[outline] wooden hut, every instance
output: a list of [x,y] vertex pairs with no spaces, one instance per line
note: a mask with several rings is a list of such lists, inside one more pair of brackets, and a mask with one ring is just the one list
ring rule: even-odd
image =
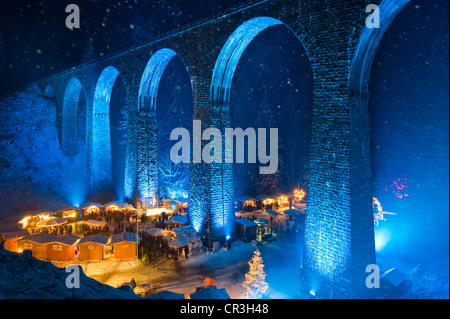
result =
[[130,204],[120,201],[113,201],[106,203],[104,206],[105,212],[123,212],[121,213],[131,212],[135,210],[135,208]]
[[113,247],[114,255],[114,259],[118,260],[127,259],[133,259],[137,258],[137,251],[138,237],[136,233],[123,232],[116,234],[111,237],[111,244]]
[[54,241],[47,243],[47,259],[54,261],[67,261],[73,258],[76,254],[76,245],[80,239],[80,237],[70,234],[59,236],[54,236]]
[[249,241],[254,240],[256,239],[257,225],[257,224],[252,221],[248,219],[242,218],[236,218],[236,229],[238,236],[238,238],[240,238],[245,241]]
[[48,210],[41,210],[37,209],[39,210],[34,210],[23,212],[10,216],[3,220],[3,224],[19,224],[23,229],[31,227],[34,227],[36,223],[42,220],[52,217],[56,217],[56,211]]
[[176,210],[175,211],[183,213],[184,212],[185,212],[188,206],[188,199],[186,198],[182,198],[180,199],[174,199],[175,205],[176,206],[171,208]]
[[276,198],[269,196],[265,194],[262,194],[255,197],[258,199],[262,208],[262,209],[267,210],[272,209],[276,209],[277,207],[277,202]]
[[249,196],[241,196],[236,199],[235,202],[238,205],[236,206],[238,210],[243,210],[249,212],[253,211],[257,209],[257,199]]
[[18,251],[18,248],[17,241],[24,237],[29,235],[28,231],[21,228],[23,227],[19,224],[12,224],[8,225],[0,225],[0,243],[2,243],[3,241],[4,248],[9,251],[16,252]]
[[82,212],[83,218],[87,219],[92,218],[97,215],[101,215],[103,210],[103,205],[102,205],[99,203],[88,202],[84,204],[79,208],[83,211]]
[[80,261],[84,261],[88,260],[92,261],[94,260],[98,261],[99,260],[103,260],[105,256],[105,248],[110,239],[106,236],[98,235],[92,235],[87,237],[82,238],[78,243],[78,258]]
[[79,208],[72,206],[68,206],[58,211],[57,214],[58,217],[66,218],[69,222],[74,221],[80,220],[81,218],[81,211]]
[[43,260],[47,259],[48,254],[47,251],[47,244],[55,240],[55,236],[49,234],[44,232],[39,233],[23,237],[17,241],[17,248],[19,252],[26,250],[32,250],[32,257]]
[[171,220],[175,227],[182,227],[186,225],[187,225],[188,221],[188,215],[186,214],[184,215],[178,215],[172,216],[170,220]]
[[290,206],[292,202],[292,201],[291,197],[287,194],[284,194],[280,193],[276,195],[275,195],[278,205],[279,208],[285,208]]

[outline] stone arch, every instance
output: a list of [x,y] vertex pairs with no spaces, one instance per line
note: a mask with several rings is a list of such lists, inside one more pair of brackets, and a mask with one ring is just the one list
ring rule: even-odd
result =
[[228,39],[221,51],[215,65],[211,83],[211,100],[213,104],[225,104],[229,102],[232,79],[241,56],[250,43],[259,33],[268,28],[277,25],[284,25],[282,22],[276,19],[268,17],[258,17],[247,21],[238,27]]
[[354,96],[358,95],[365,96],[368,94],[368,85],[372,63],[381,40],[388,27],[398,14],[411,0],[383,0],[379,6],[380,18],[380,28],[364,28],[361,34],[352,59],[349,82],[351,93]]
[[176,52],[168,48],[162,48],[152,55],[147,64],[142,75],[139,88],[138,105],[138,153],[137,164],[137,189],[141,198],[152,198],[154,193],[158,195],[158,161],[157,150],[158,144],[156,126],[156,106],[158,90],[162,76],[167,66],[174,58],[178,56],[186,68],[186,66],[181,58]]
[[[210,126],[222,129],[231,126],[229,108],[232,84],[234,75],[239,62],[244,52],[253,40],[262,32],[272,27],[279,26],[285,27],[296,37],[303,48],[305,48],[302,42],[291,28],[280,20],[271,17],[261,16],[250,19],[238,26],[235,30],[228,38],[221,50],[215,64],[211,81],[210,92]],[[218,179],[211,182],[210,197],[216,199],[209,204],[211,223],[211,227],[216,229],[219,236],[226,238],[230,237],[233,231],[234,208],[233,205],[234,194],[233,183],[233,165],[223,161],[219,164],[211,164],[211,179]],[[191,220],[199,220],[199,225],[193,227],[197,229],[204,227],[205,218],[201,219],[205,206],[201,203],[194,203],[190,198],[190,214],[200,216],[192,216]],[[221,155],[225,157],[225,149]]]
[[375,250],[375,241],[372,210],[372,187],[370,143],[370,128],[368,104],[369,96],[368,88],[371,66],[382,37],[394,19],[410,0],[383,0],[379,6],[380,18],[380,28],[369,28],[365,26],[362,31],[355,49],[351,63],[349,77],[349,91],[350,121],[351,125],[350,134],[350,183],[352,187],[350,202],[352,211],[350,215],[352,228],[359,230],[352,233],[351,240],[352,260],[349,272],[354,283],[353,293],[364,295],[368,291],[363,284],[365,267],[369,264],[376,262]]
[[112,165],[111,142],[110,113],[110,108],[111,96],[114,85],[119,76],[119,72],[114,66],[108,66],[103,70],[98,79],[95,88],[93,101],[92,116],[91,157],[91,187],[94,192],[102,191],[110,188],[112,181]]
[[72,78],[67,85],[66,88],[63,101],[62,113],[61,130],[61,148],[64,155],[68,156],[72,156],[76,155],[79,151],[78,128],[78,104],[80,97],[82,86],[80,82],[77,78]]

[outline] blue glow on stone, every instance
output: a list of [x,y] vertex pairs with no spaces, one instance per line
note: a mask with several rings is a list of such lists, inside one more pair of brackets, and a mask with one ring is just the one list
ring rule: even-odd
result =
[[141,79],[139,91],[139,109],[146,108],[154,110],[156,105],[156,100],[159,84],[163,73],[165,69],[168,64],[176,54],[173,50],[167,49],[166,48],[158,51],[152,56],[147,64]]
[[79,149],[78,138],[78,120],[77,122],[78,114],[77,115],[78,108],[78,104],[81,88],[82,86],[80,82],[77,78],[72,78],[67,85],[64,97],[62,113],[61,132],[61,146],[63,154],[67,155],[72,156],[78,153]]
[[228,39],[221,51],[215,66],[211,84],[211,95],[213,103],[227,103],[229,99],[229,91],[231,87],[233,77],[238,63],[243,53],[252,40],[262,31],[272,26],[284,24],[280,21],[269,17],[258,17],[250,20],[238,27]]
[[97,82],[94,94],[92,128],[92,160],[91,169],[92,185],[94,190],[98,190],[103,185],[111,185],[112,180],[111,157],[110,123],[109,114],[109,107],[111,96],[111,92],[115,81],[120,72],[117,69],[111,66],[107,66],[102,72]]
[[139,93],[138,108],[139,116],[149,119],[143,122],[150,126],[155,126],[150,129],[139,127],[139,145],[137,155],[137,187],[141,197],[153,197],[153,192],[158,193],[158,182],[157,151],[157,144],[156,137],[152,131],[156,130],[155,109],[158,89],[161,78],[165,69],[168,64],[176,54],[173,50],[167,49],[162,49],[153,54],[148,62],[141,78]]

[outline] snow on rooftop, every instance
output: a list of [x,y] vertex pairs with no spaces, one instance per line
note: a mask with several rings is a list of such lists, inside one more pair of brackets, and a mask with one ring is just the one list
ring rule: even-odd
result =
[[116,234],[114,234],[111,238],[111,244],[113,245],[120,242],[132,242],[136,243],[139,239],[136,233],[124,232]]
[[245,227],[249,227],[256,226],[256,223],[251,220],[244,218],[237,218],[235,219],[236,223],[238,223],[244,226]]
[[109,240],[109,237],[100,235],[91,235],[81,239],[78,243],[78,244],[89,243],[96,243],[104,245],[106,245]]
[[171,220],[174,222],[181,224],[187,225],[185,224],[187,224],[187,219],[188,221],[187,215],[175,215],[177,216],[172,216]]

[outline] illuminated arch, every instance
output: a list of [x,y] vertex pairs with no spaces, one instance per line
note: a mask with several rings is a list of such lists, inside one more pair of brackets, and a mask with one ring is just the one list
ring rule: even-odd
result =
[[163,73],[165,69],[174,56],[178,55],[174,51],[170,49],[164,48],[156,52],[150,59],[147,64],[141,79],[139,90],[139,110],[144,110],[154,111],[156,107],[156,101],[159,84]]
[[67,85],[64,96],[62,113],[61,132],[61,146],[63,154],[67,156],[73,156],[77,154],[79,150],[78,131],[78,123],[77,119],[78,105],[81,90],[82,86],[80,82],[77,78],[72,78]]
[[380,21],[380,28],[364,28],[361,34],[352,60],[349,81],[351,91],[353,95],[367,95],[371,66],[381,40],[388,27],[398,14],[411,0],[383,0],[379,7]]
[[176,52],[167,48],[163,48],[154,53],[148,62],[142,75],[139,90],[138,106],[139,120],[138,126],[139,134],[137,165],[137,186],[140,196],[144,198],[153,198],[153,192],[158,193],[158,172],[157,143],[156,120],[156,109],[157,95],[160,82],[165,69],[175,56],[179,57]]
[[102,72],[97,82],[94,94],[92,120],[92,147],[91,170],[92,186],[94,191],[110,186],[112,179],[112,169],[111,146],[109,109],[112,89],[119,74],[118,70],[111,66],[107,66]]
[[[220,110],[228,110],[230,99],[232,83],[235,72],[239,62],[244,52],[252,41],[262,32],[274,26],[282,26],[287,28],[304,47],[297,35],[285,24],[279,20],[269,17],[261,16],[249,20],[240,25],[230,36],[222,48],[215,64],[211,81],[210,93],[211,113],[220,112],[220,114],[213,116],[213,121],[220,118],[216,123],[212,122],[211,125],[215,127],[227,125],[230,120],[229,115],[226,111],[222,113]],[[217,181],[213,182],[214,186],[210,190],[212,198],[220,198],[220,200],[211,201],[209,208],[204,205],[201,200],[191,199],[189,201],[191,219],[196,230],[203,228],[205,222],[204,211],[209,209],[211,213],[212,227],[220,232],[223,231],[223,236],[227,238],[232,235],[234,224],[234,209],[233,205],[234,193],[233,187],[229,187],[233,182],[233,166],[229,163],[224,163],[223,160],[221,164],[212,164],[213,170],[217,172],[220,177]],[[193,181],[194,185],[200,182]],[[221,153],[225,154],[225,150]]]
[[258,34],[270,27],[278,25],[284,25],[282,22],[276,19],[268,17],[258,17],[250,20],[238,27],[228,39],[221,51],[219,56],[216,62],[212,78],[211,87],[211,99],[214,104],[225,104],[229,102],[230,96],[230,92],[232,81],[236,68],[241,57],[247,47]]

